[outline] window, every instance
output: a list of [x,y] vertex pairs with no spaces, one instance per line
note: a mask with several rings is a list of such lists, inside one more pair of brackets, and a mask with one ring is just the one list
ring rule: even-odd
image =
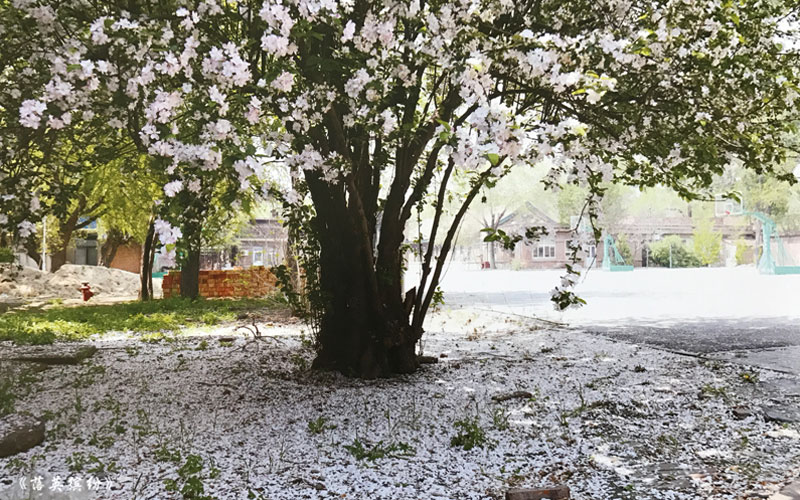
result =
[[255,266],[263,266],[264,264],[264,254],[263,249],[253,249],[253,256],[252,265]]
[[588,245],[586,249],[587,255],[589,259],[595,259],[597,250],[596,245]]
[[555,243],[552,241],[541,241],[535,246],[533,253],[533,258],[540,259],[554,259],[556,255],[555,248]]

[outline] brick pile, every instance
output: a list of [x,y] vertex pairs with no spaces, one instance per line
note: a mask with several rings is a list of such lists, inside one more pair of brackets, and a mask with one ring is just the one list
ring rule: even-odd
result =
[[[206,298],[223,297],[259,297],[269,294],[277,288],[275,276],[266,268],[261,266],[245,269],[223,270],[201,270],[199,278],[199,295]],[[180,271],[171,271],[163,277],[162,288],[164,298],[180,296]]]

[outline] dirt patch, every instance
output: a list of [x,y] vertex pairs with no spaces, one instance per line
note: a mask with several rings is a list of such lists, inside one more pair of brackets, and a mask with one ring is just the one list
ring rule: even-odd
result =
[[84,282],[88,282],[93,291],[99,296],[136,296],[139,288],[139,278],[137,274],[121,270],[96,266],[65,265],[55,273],[47,273],[34,269],[25,268],[21,269],[8,265],[1,265],[0,270],[0,302],[14,302],[35,299],[57,298],[66,299],[79,298],[81,293],[77,290]]

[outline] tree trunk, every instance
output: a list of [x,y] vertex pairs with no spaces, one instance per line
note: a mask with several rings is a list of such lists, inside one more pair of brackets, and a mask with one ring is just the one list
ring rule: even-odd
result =
[[51,255],[51,267],[50,272],[54,273],[60,269],[66,262],[67,258],[67,249],[78,221],[78,210],[75,210],[66,221],[62,222],[59,228],[59,245],[58,250]]
[[139,298],[143,301],[147,301],[153,298],[152,279],[152,266],[154,254],[155,238],[155,217],[151,217],[146,237],[142,247],[142,253],[140,271],[140,287]]
[[496,269],[495,245],[495,244],[494,240],[493,242],[489,242],[489,259],[490,269]]
[[147,286],[150,298],[154,298],[153,278],[152,274],[153,270],[153,264],[154,252],[152,249],[153,246],[151,244],[151,254],[148,263],[148,271],[146,276],[147,280]]
[[[51,272],[55,273],[61,267],[66,263],[67,248],[75,231],[86,227],[98,217],[96,216],[86,217],[85,220],[79,223],[80,218],[83,213],[87,211],[87,199],[82,195],[79,200],[78,204],[65,220],[60,223],[59,228],[59,248],[55,253],[51,255]],[[95,209],[93,208],[88,211],[89,213]]]
[[24,243],[24,248],[27,256],[34,260],[37,264],[38,268],[41,269],[42,267],[42,255],[40,250],[38,246],[38,241],[34,238],[28,238]]
[[181,293],[181,297],[195,299],[199,296],[199,281],[200,259],[200,249],[194,245],[192,245],[187,251],[186,257],[181,267],[181,282],[180,287]]
[[[422,332],[414,332],[409,323],[409,316],[404,307],[392,307],[388,304],[376,301],[367,276],[372,271],[367,268],[363,252],[353,242],[357,240],[352,230],[349,235],[339,234],[322,234],[320,238],[321,249],[320,262],[320,284],[323,296],[327,298],[320,326],[320,350],[314,362],[314,368],[336,370],[346,375],[369,379],[413,372],[417,369],[416,344]],[[399,280],[399,275],[390,278]]]
[[285,247],[285,264],[289,273],[292,289],[296,291],[300,291],[302,287],[300,267],[299,266],[299,262],[295,254],[295,242],[290,231]]
[[55,253],[51,254],[51,265],[50,272],[54,273],[60,269],[66,262],[66,256],[67,250],[65,244],[62,245]]
[[111,229],[108,233],[106,240],[100,250],[100,265],[106,267],[110,267],[119,248],[130,240],[122,233],[115,229]]
[[[352,183],[348,184],[349,200],[342,185],[330,185],[307,173],[308,182],[317,211],[311,227],[319,242],[319,285],[322,304],[313,305],[322,309],[319,327],[318,354],[313,364],[314,368],[336,370],[346,375],[364,378],[388,377],[395,374],[410,373],[417,369],[416,344],[422,333],[422,328],[412,328],[409,319],[411,301],[403,301],[400,293],[401,253],[396,251],[396,262],[386,262],[385,266],[376,271],[374,248],[375,227],[370,225],[364,213],[360,198]],[[403,225],[395,224],[390,228],[384,225],[383,234],[391,232],[388,239],[403,240]]]

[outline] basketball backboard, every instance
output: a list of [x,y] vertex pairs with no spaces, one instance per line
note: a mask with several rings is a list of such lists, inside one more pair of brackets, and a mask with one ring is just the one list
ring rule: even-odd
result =
[[715,198],[715,216],[720,217],[735,215],[742,215],[744,212],[744,205],[742,200],[738,201],[733,199],[724,197],[724,195],[717,195]]

